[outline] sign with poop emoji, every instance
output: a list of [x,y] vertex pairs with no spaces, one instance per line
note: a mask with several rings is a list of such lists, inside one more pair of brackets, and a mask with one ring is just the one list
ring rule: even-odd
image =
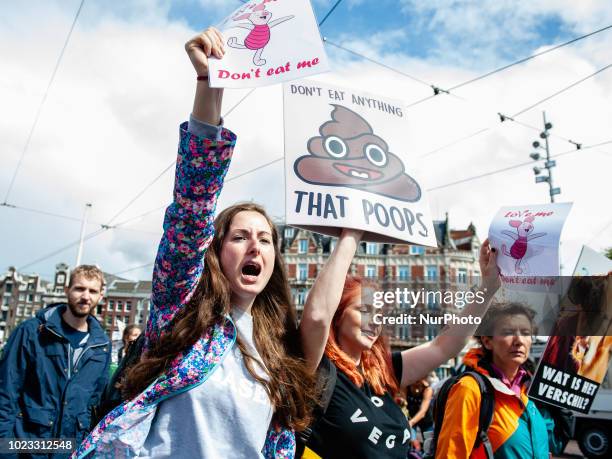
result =
[[329,65],[310,0],[251,0],[244,3],[223,21],[218,27],[224,36],[226,53],[223,59],[210,59],[210,83],[212,87],[242,88],[247,87],[258,87],[301,78],[328,71]]
[[407,143],[408,128],[402,105],[396,101],[349,89],[331,86],[308,80],[284,84],[284,113],[286,192],[286,223],[337,237],[343,227],[365,230],[363,240],[375,242],[411,243],[429,246],[437,244],[425,191],[411,169],[414,160],[403,148]]

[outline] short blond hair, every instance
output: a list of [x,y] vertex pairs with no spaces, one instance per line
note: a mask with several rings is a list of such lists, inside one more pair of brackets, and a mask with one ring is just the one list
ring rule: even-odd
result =
[[101,290],[103,290],[105,286],[105,280],[103,272],[95,265],[79,265],[73,269],[70,275],[69,279],[68,288],[72,286],[74,279],[78,276],[82,276],[90,280],[93,279],[99,279],[100,283]]

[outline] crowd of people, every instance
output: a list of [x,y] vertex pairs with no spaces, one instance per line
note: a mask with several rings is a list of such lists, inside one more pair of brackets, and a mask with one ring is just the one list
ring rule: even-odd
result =
[[[533,329],[532,312],[520,304],[490,305],[501,283],[494,250],[485,240],[480,251],[481,285],[477,286],[485,301],[463,307],[462,315],[488,316],[492,328],[477,330],[475,325],[455,324],[431,341],[401,352],[392,352],[380,326],[373,323],[371,306],[361,300],[372,287],[367,280],[347,274],[363,232],[344,228],[334,250],[310,290],[299,325],[279,247],[277,229],[265,210],[255,203],[237,203],[214,215],[238,137],[221,120],[223,89],[208,86],[208,59],[224,57],[222,34],[212,27],[188,41],[185,47],[197,78],[194,103],[189,121],[181,125],[173,203],[166,210],[163,233],[154,267],[150,316],[143,334],[137,327],[126,327],[117,370],[110,376],[111,343],[92,313],[103,295],[104,277],[98,268],[83,265],[73,270],[66,292],[67,303],[46,308],[12,332],[0,364],[0,438],[72,438],[77,442],[72,457],[207,458],[401,458],[426,454],[420,440],[427,436],[435,442],[429,454],[438,458],[494,457],[499,458],[549,458],[548,433],[544,420],[525,392],[531,373],[527,367]],[[463,361],[473,372],[457,379],[447,392],[440,419],[432,410],[434,395],[432,371],[459,354],[473,334],[479,335],[479,346],[469,351]],[[479,420],[488,396],[493,400],[490,426],[483,432]]]

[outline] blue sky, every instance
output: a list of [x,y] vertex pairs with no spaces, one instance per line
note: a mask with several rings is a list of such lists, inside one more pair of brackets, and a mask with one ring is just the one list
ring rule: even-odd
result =
[[[193,73],[182,48],[185,41],[199,30],[224,18],[241,4],[236,0],[87,0],[48,97],[9,201],[16,205],[79,218],[86,202],[93,202],[87,233],[95,231],[165,169],[175,156],[177,124],[188,116],[193,96]],[[572,0],[344,0],[323,26],[321,34],[336,42],[441,87],[448,87],[498,67],[612,23],[612,5],[609,0],[576,1]],[[438,97],[408,110],[409,150],[426,187],[434,187],[527,160],[536,132],[520,124],[499,123],[496,112],[513,113],[610,63],[611,30],[602,33],[456,91],[458,97]],[[34,0],[4,4],[0,33],[0,101],[0,193],[4,195],[80,0]],[[566,227],[563,247],[568,267],[585,242],[598,251],[612,244],[609,211],[602,211],[598,204],[612,198],[606,172],[612,168],[611,145],[559,158],[554,180],[562,187],[561,199],[575,203]],[[535,184],[529,167],[430,192],[429,199],[434,219],[450,213],[452,228],[464,228],[473,221],[484,240],[491,217],[502,205],[544,202],[546,187]],[[545,109],[557,135],[590,144],[612,139],[612,69],[521,116],[520,122],[540,127]],[[280,86],[257,89],[226,121],[240,138],[231,173],[240,173],[283,155],[283,118]],[[0,207],[0,272],[12,265],[20,267],[78,239],[79,222]],[[99,264],[111,274],[152,262],[160,234],[162,214],[161,210],[123,229],[107,232],[87,242],[83,262]],[[333,72],[320,77],[327,83],[362,89],[409,103],[431,94],[431,89],[380,67],[328,46]],[[265,205],[272,215],[283,217],[283,170],[280,162],[226,185],[220,206],[251,198]],[[173,175],[167,172],[118,219],[128,219],[168,203]],[[74,262],[75,247],[26,268],[50,277],[57,262]],[[421,155],[488,126],[488,131],[422,160]],[[320,21],[336,0],[313,0],[315,12]],[[551,145],[554,152],[565,152],[571,145],[557,137]],[[246,92],[227,90],[227,107],[239,100]],[[130,277],[148,279],[149,267],[129,272]],[[258,116],[263,106],[267,116]]]
[[[473,17],[477,14],[478,30],[485,32],[466,34],[467,28],[471,26],[448,28],[448,18],[441,14],[434,2],[417,2],[396,0],[359,1],[343,0],[320,28],[322,35],[336,42],[341,42],[351,35],[366,40],[372,36],[392,32],[392,40],[386,44],[386,51],[401,51],[414,57],[440,59],[450,56],[455,60],[463,62],[466,68],[486,70],[488,65],[496,65],[524,57],[532,50],[544,45],[567,40],[575,36],[575,24],[565,22],[556,11],[537,11],[527,20],[510,6],[491,10],[489,15],[485,8],[479,16],[477,12],[484,2],[447,1],[443,3],[448,10],[456,9],[458,13]],[[195,29],[201,28],[202,24],[215,23],[221,20],[240,4],[240,0],[228,0],[211,5],[195,0],[173,1],[168,12],[169,18],[185,22]],[[337,0],[314,0],[313,5],[319,23],[331,9]],[[480,59],[486,51],[488,60]],[[510,29],[506,29],[510,21],[514,23]],[[496,31],[492,35],[485,31]],[[515,24],[522,21],[522,26]]]

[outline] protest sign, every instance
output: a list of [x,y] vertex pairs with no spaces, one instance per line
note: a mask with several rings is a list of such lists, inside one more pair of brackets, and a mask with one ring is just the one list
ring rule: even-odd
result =
[[559,244],[562,229],[571,207],[572,203],[558,203],[554,204],[519,206],[503,207],[498,211],[489,228],[489,239],[492,247],[498,250],[497,262],[505,286],[515,283],[521,286],[541,284],[546,288],[555,284],[554,276],[559,276]]
[[612,354],[612,304],[608,292],[612,292],[612,277],[608,274],[612,269],[612,261],[584,246],[578,261],[566,295],[562,302],[560,313],[538,367],[529,395],[557,406],[573,409],[583,413],[587,412],[606,374]]
[[582,249],[573,273],[574,276],[587,276],[604,275],[611,271],[612,271],[612,260],[588,247],[585,244]]
[[345,227],[365,230],[363,240],[378,242],[408,242],[430,246],[437,244],[425,191],[411,170],[415,159],[404,149],[407,144],[408,128],[404,110],[399,102],[367,94],[361,91],[335,87],[311,81],[303,81],[284,85],[285,170],[286,174],[286,219],[288,224],[338,237],[341,228]]
[[254,0],[247,2],[224,20],[219,26],[225,40],[225,55],[221,60],[211,58],[209,75],[211,87],[243,88],[263,86],[304,77],[328,71],[329,65],[311,4],[309,0]]
[[531,385],[529,393],[529,397],[535,399],[540,400],[553,405],[569,409],[583,413],[588,413],[590,407],[596,394],[599,385],[570,372],[555,368],[545,362],[541,362]]

